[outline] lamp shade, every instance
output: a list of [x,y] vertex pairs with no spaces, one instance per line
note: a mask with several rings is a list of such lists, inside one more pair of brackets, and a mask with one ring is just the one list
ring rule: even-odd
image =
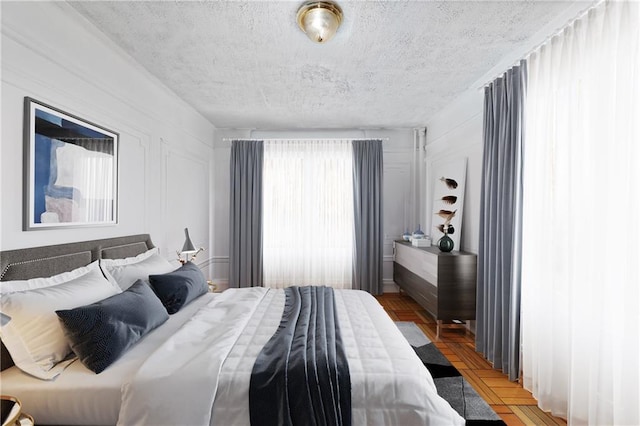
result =
[[7,324],[11,321],[11,317],[5,314],[0,312],[0,325],[3,326]]
[[191,240],[189,235],[188,228],[184,228],[185,236],[185,240],[181,253],[193,253],[197,251],[194,246]]
[[318,43],[324,43],[333,37],[341,23],[342,19],[342,11],[336,3],[329,1],[311,1],[303,4],[298,11],[297,16],[298,24],[311,40]]

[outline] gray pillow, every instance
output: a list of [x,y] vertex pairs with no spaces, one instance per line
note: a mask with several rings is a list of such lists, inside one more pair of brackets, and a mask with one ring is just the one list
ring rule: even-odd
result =
[[86,367],[96,373],[100,373],[115,361],[145,335],[166,321],[169,317],[165,309],[150,287],[143,280],[138,280],[128,289],[121,293],[92,304],[68,310],[59,310],[55,312],[60,319],[66,335],[72,349]]
[[177,313],[184,306],[197,297],[208,291],[208,285],[204,276],[198,266],[191,262],[187,262],[180,268],[170,273],[158,275],[149,275],[149,281],[155,292],[162,302],[169,314]]

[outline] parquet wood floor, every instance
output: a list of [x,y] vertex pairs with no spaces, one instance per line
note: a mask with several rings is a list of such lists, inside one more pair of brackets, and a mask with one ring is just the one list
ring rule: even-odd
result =
[[508,425],[566,425],[566,420],[554,417],[537,407],[537,401],[518,383],[510,382],[505,374],[493,368],[491,364],[475,351],[475,345],[473,333],[467,332],[462,326],[441,329],[440,340],[436,341],[436,322],[425,310],[410,297],[404,293],[387,293],[376,297],[391,318],[395,321],[412,321],[418,325],[428,337],[471,384],[474,388],[493,408]]

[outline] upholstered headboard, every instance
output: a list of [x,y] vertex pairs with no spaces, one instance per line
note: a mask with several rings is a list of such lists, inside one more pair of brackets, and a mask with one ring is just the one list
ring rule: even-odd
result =
[[[69,271],[88,264],[99,259],[115,259],[135,256],[154,247],[148,234],[135,235],[80,242],[4,251],[0,252],[0,281],[23,280],[40,277],[47,277]],[[2,343],[0,358],[2,371],[13,365],[10,355]]]

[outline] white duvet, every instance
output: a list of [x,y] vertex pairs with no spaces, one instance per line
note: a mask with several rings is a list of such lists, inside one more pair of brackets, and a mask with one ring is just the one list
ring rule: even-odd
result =
[[[248,391],[251,371],[257,355],[278,327],[285,302],[284,291],[259,288],[227,290],[201,308],[174,334],[165,341],[145,360],[137,371],[122,387],[122,399],[118,422],[120,426],[145,425],[249,425]],[[465,421],[437,393],[432,378],[413,350],[375,299],[367,293],[353,290],[336,290],[335,295],[339,324],[349,366],[352,389],[353,425],[462,425]]]

